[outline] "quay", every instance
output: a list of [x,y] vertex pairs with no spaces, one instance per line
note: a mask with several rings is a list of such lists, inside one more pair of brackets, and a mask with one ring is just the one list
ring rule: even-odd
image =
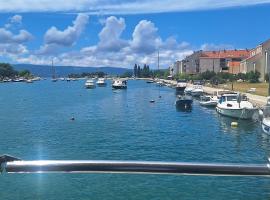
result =
[[[263,106],[265,105],[267,101],[267,97],[254,94],[241,92],[241,93],[246,95],[250,101],[251,102],[257,106]],[[206,94],[212,94],[217,91],[222,91],[225,89],[216,88],[207,86],[203,86],[203,89]],[[162,81],[167,84],[174,86],[177,84],[177,81],[173,80],[159,79]],[[188,86],[192,86],[193,84],[188,83]]]

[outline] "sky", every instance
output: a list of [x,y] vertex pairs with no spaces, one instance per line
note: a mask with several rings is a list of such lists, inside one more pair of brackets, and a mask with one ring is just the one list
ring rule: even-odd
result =
[[135,63],[142,65],[147,63],[152,69],[157,67],[157,52],[160,51],[160,66],[165,69],[174,62],[181,59],[197,50],[250,49],[270,38],[270,0],[188,0],[75,0],[10,0],[8,1],[0,1],[0,62],[50,65],[53,58],[55,65],[95,67],[119,67],[132,68]]

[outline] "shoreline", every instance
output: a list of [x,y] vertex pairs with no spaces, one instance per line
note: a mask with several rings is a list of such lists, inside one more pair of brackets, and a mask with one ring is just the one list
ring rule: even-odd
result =
[[[250,101],[252,103],[259,107],[262,106],[266,105],[267,101],[267,97],[254,94],[242,92],[240,93],[245,94]],[[223,91],[224,89],[210,87],[208,86],[203,86],[203,88],[204,92],[208,94],[212,94],[216,91]],[[175,85],[177,84],[177,81],[173,80],[169,80],[161,79],[160,80],[168,84]],[[193,84],[188,83],[188,86],[193,86]],[[236,92],[238,91],[235,91],[230,90],[228,91]]]

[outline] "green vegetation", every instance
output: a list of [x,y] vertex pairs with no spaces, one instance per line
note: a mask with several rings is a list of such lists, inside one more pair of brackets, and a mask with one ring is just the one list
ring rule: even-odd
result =
[[140,67],[140,65],[135,64],[133,69],[133,73],[134,77],[141,78],[156,78],[154,77],[163,78],[165,79],[169,76],[170,72],[169,74],[169,69],[152,70],[151,71],[149,65],[144,64],[143,68]]
[[252,72],[254,71],[249,72],[245,74],[241,73],[235,75],[235,74],[228,73],[222,72],[216,73],[212,71],[207,71],[202,73],[194,75],[184,74],[179,74],[175,77],[178,79],[197,80],[205,80],[209,81],[213,84],[217,84],[224,83],[230,81],[230,82],[233,81],[241,79],[241,80],[252,83],[257,83],[259,82],[260,74],[258,71]]
[[29,70],[16,71],[9,63],[0,63],[0,79],[10,78],[14,78],[18,76],[21,77],[28,78],[33,77],[33,76]]
[[11,78],[16,76],[17,74],[18,76],[18,72],[13,69],[13,68],[10,64],[6,63],[0,63],[0,78]]
[[84,72],[80,74],[74,74],[76,73],[72,74],[69,74],[68,77],[71,78],[83,78],[87,77],[91,78],[96,77],[102,78],[100,77],[105,77],[107,74],[103,72],[99,71],[98,72],[94,72],[88,73]]

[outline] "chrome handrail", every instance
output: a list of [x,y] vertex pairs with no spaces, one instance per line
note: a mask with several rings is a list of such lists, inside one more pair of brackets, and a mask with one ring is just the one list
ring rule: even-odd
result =
[[16,160],[10,159],[6,161],[0,158],[1,172],[12,173],[49,173],[53,172],[58,173],[136,173],[159,174],[168,174],[191,175],[202,175],[225,176],[270,176],[270,164],[228,164],[206,163],[171,162],[162,162],[140,161],[113,161],[91,160],[43,160],[29,161],[19,160],[15,158]]

